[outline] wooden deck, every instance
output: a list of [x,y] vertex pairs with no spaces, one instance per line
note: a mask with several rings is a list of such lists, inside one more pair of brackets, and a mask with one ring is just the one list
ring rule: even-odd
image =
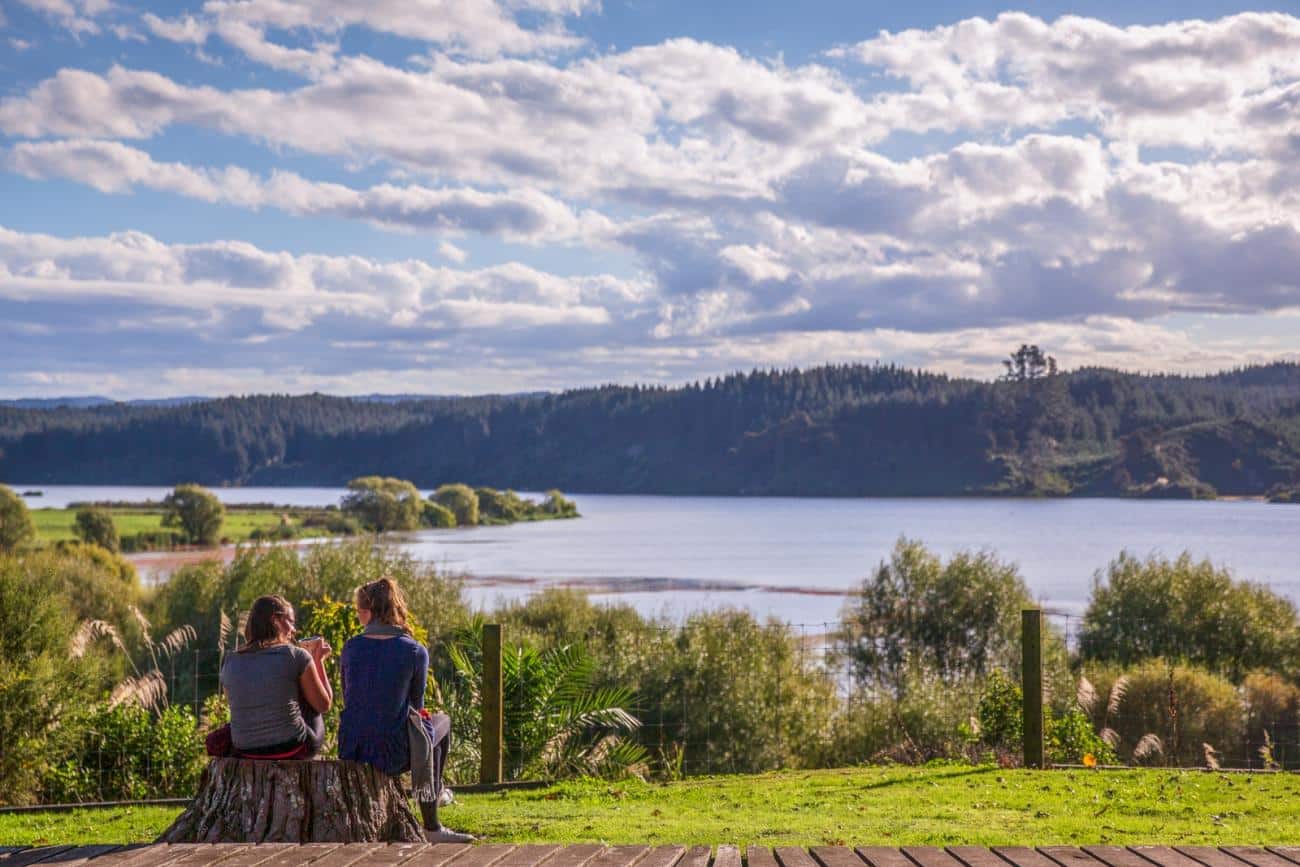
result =
[[534,867],[1300,867],[1300,847],[1102,846],[983,847],[814,847],[740,848],[736,846],[698,847],[667,846],[535,845],[313,844],[213,845],[183,844],[179,845],[0,847],[0,867],[271,867]]

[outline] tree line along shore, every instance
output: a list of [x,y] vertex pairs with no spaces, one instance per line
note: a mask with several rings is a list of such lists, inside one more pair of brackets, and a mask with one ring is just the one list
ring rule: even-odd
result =
[[0,484],[0,547],[80,542],[127,553],[197,546],[404,531],[432,528],[442,529],[580,517],[575,504],[557,490],[548,490],[540,501],[525,498],[512,491],[454,483],[440,485],[426,497],[410,482],[393,478],[368,476],[351,479],[339,504],[320,507],[283,506],[272,504],[225,505],[207,488],[193,484],[179,484],[161,502],[122,502],[74,503],[65,508],[29,509],[20,494]]
[[843,365],[736,373],[678,387],[614,385],[552,393],[378,402],[316,394],[231,397],[178,405],[24,409],[0,406],[0,476],[42,484],[167,484],[182,478],[209,485],[251,486],[338,485],[369,472],[406,479],[427,488],[447,479],[471,479],[503,489],[662,494],[835,496],[1116,496],[1156,498],[1267,497],[1279,502],[1300,502],[1300,364],[1278,363],[1201,376],[1145,375],[1093,368],[1062,372],[1038,346],[1023,346],[1008,358],[1003,375],[994,381],[967,379],[889,365]]

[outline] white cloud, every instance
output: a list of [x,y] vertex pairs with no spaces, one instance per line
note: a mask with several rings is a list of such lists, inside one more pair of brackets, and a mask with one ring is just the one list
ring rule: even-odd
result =
[[[100,27],[95,19],[111,11],[115,5],[109,0],[15,0],[19,3],[49,18],[76,35],[100,33]],[[0,17],[0,24],[4,19]]]
[[[167,19],[149,13],[143,18],[152,33],[162,39],[200,46],[211,36],[218,37],[256,63],[318,77],[337,62],[337,35],[350,26],[430,43],[443,50],[480,57],[533,54],[578,48],[582,41],[565,31],[558,19],[581,14],[599,5],[581,0],[536,0],[504,6],[496,0],[370,0],[360,3],[349,0],[207,0],[200,14]],[[545,14],[553,20],[545,27],[524,28],[514,17],[516,9]],[[313,43],[309,48],[289,47],[271,38],[271,32],[307,34]]]
[[465,188],[454,189],[384,184],[360,191],[340,184],[311,181],[291,172],[277,171],[264,179],[236,166],[219,169],[196,168],[177,163],[159,163],[145,152],[115,141],[77,140],[16,143],[5,159],[10,169],[32,178],[64,178],[80,181],[104,192],[120,193],[142,188],[165,191],[211,202],[223,202],[252,208],[273,207],[299,216],[331,216],[364,220],[384,227],[437,232],[477,232],[512,239],[563,242],[608,232],[608,220],[596,214],[577,215],[561,202],[537,190],[523,189],[497,193]]

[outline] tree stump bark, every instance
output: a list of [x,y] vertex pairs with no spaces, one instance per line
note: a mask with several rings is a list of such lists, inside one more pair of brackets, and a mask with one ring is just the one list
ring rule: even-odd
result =
[[424,842],[425,835],[397,781],[367,764],[344,761],[260,761],[226,758],[212,760],[202,774],[198,792],[191,804],[157,842],[164,843],[193,843]]

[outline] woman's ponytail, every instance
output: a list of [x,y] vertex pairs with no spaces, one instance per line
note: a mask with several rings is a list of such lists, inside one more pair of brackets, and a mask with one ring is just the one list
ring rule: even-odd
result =
[[355,593],[356,608],[371,611],[372,621],[387,625],[407,628],[408,612],[406,601],[399,587],[391,578],[384,577],[358,587]]

